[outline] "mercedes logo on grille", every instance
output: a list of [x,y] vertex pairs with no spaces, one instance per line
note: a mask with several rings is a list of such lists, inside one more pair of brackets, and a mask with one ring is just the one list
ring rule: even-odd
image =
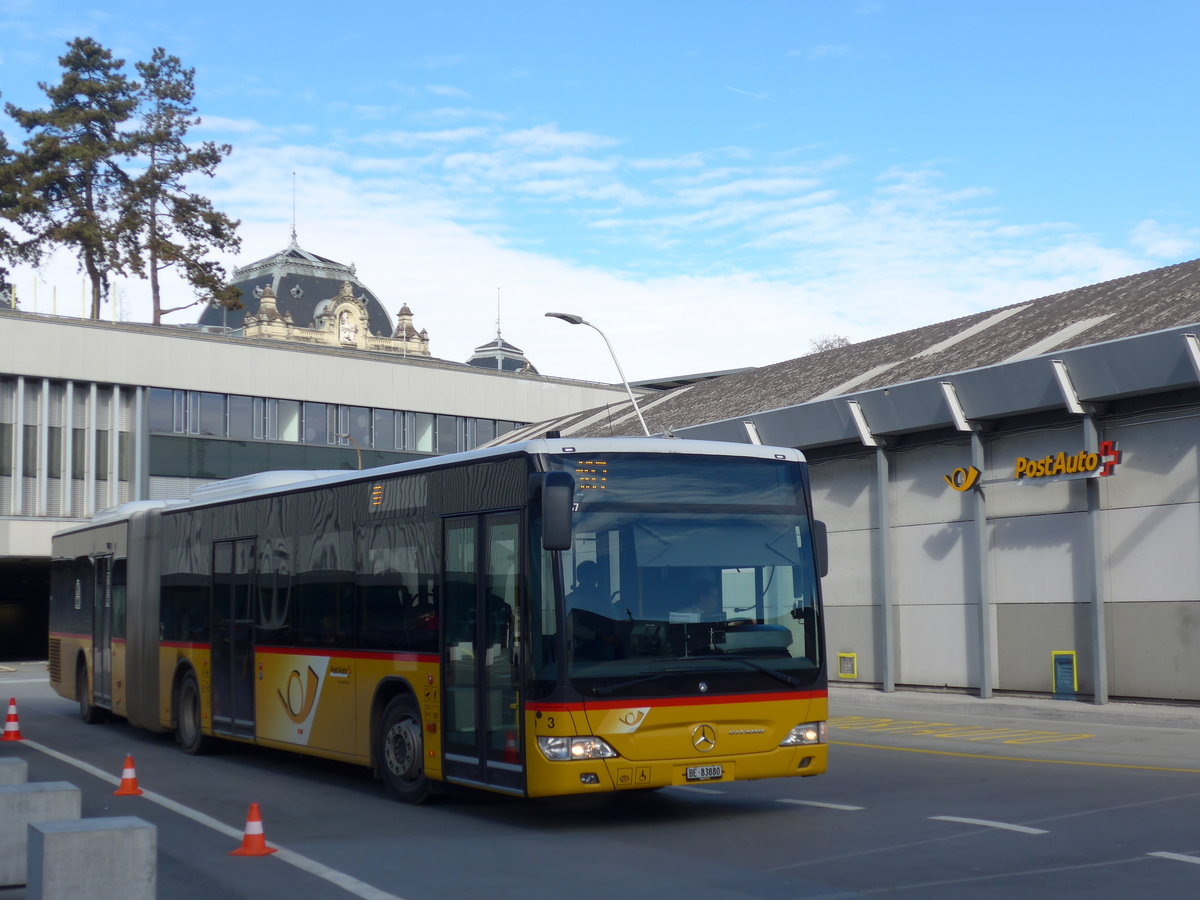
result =
[[716,742],[716,731],[711,725],[703,724],[696,727],[692,733],[692,739],[693,745],[698,751],[706,753],[714,749]]

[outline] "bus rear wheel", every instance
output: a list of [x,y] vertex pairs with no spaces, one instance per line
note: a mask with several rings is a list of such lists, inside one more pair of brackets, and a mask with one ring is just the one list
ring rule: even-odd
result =
[[92,704],[89,698],[87,669],[85,664],[81,663],[77,668],[76,687],[80,715],[83,722],[89,724],[96,724],[104,721],[104,712]]
[[178,690],[176,709],[177,722],[176,729],[176,739],[183,750],[190,755],[200,755],[208,752],[211,746],[211,739],[204,735],[202,729],[202,710],[200,690],[194,672],[189,671],[184,675]]
[[420,714],[413,697],[402,695],[394,698],[389,702],[380,720],[376,749],[379,768],[388,790],[396,800],[412,804],[424,803],[434,797],[434,784],[425,777],[423,769],[423,740]]

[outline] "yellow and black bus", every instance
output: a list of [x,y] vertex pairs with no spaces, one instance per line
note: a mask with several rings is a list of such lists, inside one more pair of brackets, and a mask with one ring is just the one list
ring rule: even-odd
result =
[[267,473],[201,487],[189,500],[133,502],[55,536],[50,619],[50,681],[60,695],[77,700],[85,722],[120,716],[139,727],[174,732],[184,751],[200,754],[216,739],[252,743],[372,766],[399,800],[421,802],[448,782],[533,797],[821,773],[826,767],[827,682],[819,579],[825,568],[825,527],[811,517],[806,465],[797,450],[712,442],[626,438],[577,440],[546,439],[357,472]]

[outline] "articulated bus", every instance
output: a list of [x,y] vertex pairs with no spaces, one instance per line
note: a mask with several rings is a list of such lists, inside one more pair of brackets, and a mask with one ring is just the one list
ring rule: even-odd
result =
[[826,564],[825,527],[811,517],[806,465],[794,449],[668,439],[546,439],[363,471],[268,473],[207,485],[187,500],[132,502],[55,536],[50,619],[50,682],[90,723],[114,716],[153,731],[172,731],[187,753],[201,753],[219,738],[371,766],[397,799],[416,803],[457,783],[530,798],[822,773],[827,765],[827,690],[820,583]]

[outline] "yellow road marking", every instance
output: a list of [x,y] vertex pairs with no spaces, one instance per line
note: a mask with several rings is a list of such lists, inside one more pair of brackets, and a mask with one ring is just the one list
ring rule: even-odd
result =
[[1088,733],[1069,733],[1001,727],[994,727],[913,720],[900,720],[884,717],[843,716],[831,719],[828,723],[831,727],[855,731],[863,731],[880,734],[897,734],[974,741],[1000,741],[1007,744],[1055,743],[1092,739],[1096,735]]
[[880,750],[998,761],[1109,768],[1191,774],[1200,774],[1200,769],[1195,769],[1084,761],[1016,757],[958,752],[919,748],[899,747],[842,741],[830,741],[830,745]]

